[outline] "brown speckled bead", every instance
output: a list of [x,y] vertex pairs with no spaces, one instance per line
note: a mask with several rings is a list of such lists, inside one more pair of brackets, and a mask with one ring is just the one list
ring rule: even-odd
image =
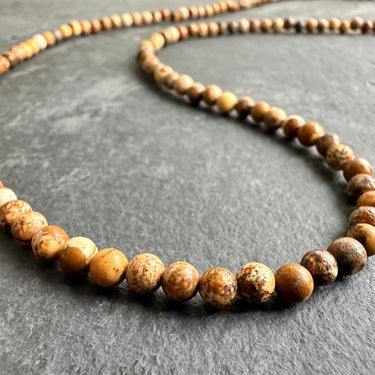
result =
[[301,21],[296,21],[296,24],[295,22],[294,26],[296,33],[300,33],[304,30],[305,26],[305,23]]
[[375,190],[371,191],[366,192],[359,197],[357,201],[357,207],[364,206],[374,206],[375,208]]
[[115,14],[110,17],[112,24],[112,25],[114,28],[118,28],[122,27],[122,21],[121,17],[117,14]]
[[0,226],[4,229],[10,230],[11,225],[12,223],[16,218],[16,217],[25,212],[29,212],[33,210],[32,209],[31,207],[28,203],[21,200],[13,200],[3,204],[0,208]]
[[373,226],[375,226],[375,207],[371,206],[361,206],[352,212],[352,213],[349,218],[350,227],[356,224],[363,223],[369,224]]
[[304,125],[299,129],[297,133],[297,137],[300,143],[305,146],[309,147],[314,145],[315,143],[316,145],[317,140],[324,135],[324,131],[320,124],[316,122],[309,122]]
[[368,257],[375,255],[375,227],[369,224],[361,223],[362,224],[357,224],[351,227],[347,233],[347,236],[355,239],[361,243],[365,247]]
[[281,18],[278,18],[274,19],[272,24],[272,28],[275,33],[278,33],[282,31],[284,27],[284,20]]
[[4,74],[5,72],[9,70],[10,66],[10,63],[8,59],[4,56],[0,56],[0,75]]
[[222,92],[221,88],[215,85],[211,85],[206,88],[207,89],[203,92],[202,97],[203,101],[208,105],[214,105],[220,96],[221,96]]
[[67,24],[64,24],[59,27],[59,28],[63,36],[63,39],[68,39],[73,36],[73,31],[71,27]]
[[10,201],[14,201],[17,200],[17,196],[16,195],[12,190],[8,188],[3,186],[4,187],[0,187],[0,207],[4,204]]
[[239,23],[236,21],[229,21],[228,24],[228,30],[229,32],[234,34],[235,33],[239,32]]
[[266,18],[261,21],[261,28],[262,32],[267,32],[271,30],[272,28],[273,23],[271,19]]
[[291,139],[291,138],[295,138],[297,135],[298,129],[302,127],[305,123],[304,119],[302,117],[295,115],[291,115],[293,116],[289,116],[282,124],[282,127],[285,137]]
[[284,26],[286,30],[290,30],[290,29],[294,28],[295,23],[296,21],[292,18],[286,18],[284,21]]
[[175,262],[165,269],[163,273],[161,278],[161,282],[163,290],[167,297],[173,300],[183,302],[189,300],[194,297],[198,290],[199,274],[197,270],[190,264],[185,262]]
[[353,150],[349,147],[345,145],[341,144],[334,144],[327,150],[326,154],[325,159],[329,167],[335,170],[342,170],[347,162],[354,159],[355,157]]
[[31,246],[34,253],[36,255],[43,259],[47,259],[48,260],[57,258],[59,253],[65,246],[69,238],[66,232],[61,228],[57,226],[53,225],[48,225],[35,232],[32,238],[31,242]]
[[[18,63],[19,62],[15,53],[13,52],[15,51],[8,50],[3,53],[3,57],[7,58],[8,62],[9,60],[10,68],[14,68]],[[37,43],[36,41],[33,42]]]
[[306,23],[306,30],[310,33],[311,33],[317,30],[318,26],[318,21],[314,18],[310,18]]
[[263,264],[254,262],[255,263],[249,263],[240,268],[236,276],[239,294],[250,303],[258,304],[263,303],[270,299],[275,289],[275,278],[273,272],[268,267]]
[[71,274],[77,274],[87,272],[89,268],[89,264],[91,260],[96,254],[98,250],[94,242],[86,237],[73,237],[67,241],[63,249],[59,253],[58,258],[61,269],[66,273]]
[[279,296],[284,300],[289,303],[297,303],[305,301],[306,299],[310,297],[314,289],[314,283],[313,278],[310,272],[304,267],[298,264],[290,263],[283,266],[279,268],[275,274],[276,284],[276,289]]
[[101,31],[102,30],[102,26],[100,21],[96,19],[94,19],[90,21],[92,27],[92,31],[93,33],[97,33]]
[[35,211],[28,211],[19,215],[15,218],[11,224],[11,233],[15,240],[20,243],[26,245],[30,244],[33,236],[38,230],[48,225],[46,218],[40,213]]
[[126,12],[124,13],[122,13],[121,16],[122,22],[124,27],[128,27],[132,26],[133,22],[133,19],[130,13]]
[[92,31],[92,26],[90,22],[91,21],[85,20],[81,20],[80,22],[82,30],[82,34],[87,35],[91,33]]
[[184,95],[186,92],[194,83],[193,79],[188,75],[184,74],[181,74],[175,82],[174,87],[174,88],[180,95]]
[[317,28],[318,32],[321,33],[325,32],[329,27],[329,23],[328,20],[324,19],[320,19],[322,20],[319,20]]
[[171,73],[173,72],[173,70],[170,66],[164,65],[163,66],[156,68],[153,73],[154,78],[157,83],[162,83],[166,76]]
[[341,21],[337,18],[333,18],[329,20],[329,30],[333,31],[335,30],[339,30],[341,23]]
[[237,284],[235,276],[229,271],[223,268],[220,267],[207,270],[201,277],[199,281],[199,292],[201,297],[205,303],[208,303],[217,308],[221,308],[226,306],[232,303],[237,294]]
[[328,248],[327,250],[335,257],[339,267],[339,272],[343,275],[352,275],[357,273],[362,270],[365,265],[367,261],[367,256],[366,251],[363,245],[358,241],[352,238],[348,237],[341,237],[333,242]]
[[112,23],[112,22],[110,18],[111,17],[105,16],[100,19],[100,21],[102,30],[107,31],[113,28]]
[[73,33],[73,35],[78,36],[82,34],[82,27],[79,21],[74,20],[69,23],[69,24],[72,29]]
[[161,260],[156,256],[152,254],[148,253],[144,253],[135,256],[134,258],[130,260],[126,269],[126,279],[131,289],[138,293],[144,294],[148,294],[152,293],[158,289],[161,283],[161,277],[165,269],[165,267]]
[[267,102],[263,101],[256,103],[252,108],[250,112],[250,114],[254,120],[254,121],[259,122],[263,120],[266,113],[270,110],[270,106]]
[[270,130],[275,130],[281,127],[284,121],[286,120],[287,116],[284,110],[280,108],[276,107],[271,107],[270,110],[265,113],[263,120],[265,127]]
[[226,114],[233,110],[236,105],[238,102],[236,95],[230,92],[223,92],[217,100],[216,104],[218,108],[221,113]]
[[358,174],[354,176],[353,176],[348,183],[347,188],[348,195],[353,198],[358,198],[358,197],[366,192],[375,190],[375,180],[373,177],[366,174]]
[[125,255],[120,251],[116,249],[112,248],[107,248],[100,251],[91,259],[89,268],[90,274],[92,278],[96,284],[102,287],[114,287],[123,281],[125,277],[125,272],[128,261]]
[[317,140],[316,145],[317,151],[323,156],[325,156],[329,148],[333,145],[337,145],[341,143],[341,141],[338,135],[334,134],[326,134]]
[[255,105],[255,101],[250,97],[248,96],[246,96],[240,99],[235,107],[240,119],[245,119],[250,113],[251,108]]
[[175,83],[179,76],[179,74],[178,73],[173,71],[173,72],[170,73],[163,78],[161,84],[165,86],[166,88],[171,89],[172,89]]
[[334,281],[338,274],[338,266],[337,262],[335,258],[330,252],[322,250],[316,249],[318,250],[312,250],[304,255],[301,261],[301,265],[308,269],[312,276],[315,284],[320,285],[325,285]]
[[155,51],[159,51],[165,44],[165,40],[163,35],[160,33],[153,33],[150,38],[149,40],[152,44],[154,48]]
[[186,94],[188,95],[188,96],[192,104],[197,105],[200,101],[202,99],[202,95],[206,88],[202,83],[196,82],[187,90]]
[[46,41],[48,47],[52,47],[54,44],[55,46],[56,40],[55,36],[51,31],[47,31],[42,34],[43,36]]
[[344,165],[343,170],[344,178],[348,181],[354,176],[358,174],[365,174],[372,175],[372,167],[370,163],[365,159],[360,158],[356,158],[349,161]]
[[344,34],[345,33],[350,30],[350,22],[346,20],[342,21],[341,21],[339,29],[340,33]]
[[357,16],[352,19],[350,23],[350,26],[352,30],[360,30],[362,27],[364,22],[362,18]]

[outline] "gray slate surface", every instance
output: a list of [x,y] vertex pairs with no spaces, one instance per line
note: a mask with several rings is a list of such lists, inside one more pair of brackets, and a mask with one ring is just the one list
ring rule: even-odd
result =
[[[155,30],[163,28],[158,26],[110,32],[66,42],[20,66],[0,79],[0,178],[53,223],[64,227],[71,236],[86,235],[102,247],[118,247],[130,258],[142,251],[154,252],[167,264],[180,260],[192,262],[202,274],[207,268],[221,265],[235,272],[247,261],[261,261],[275,270],[284,263],[299,262],[305,251],[324,247],[347,230],[347,218],[354,206],[346,198],[343,176],[327,169],[314,150],[307,150],[277,135],[270,135],[258,127],[191,107],[158,87],[136,66],[135,55],[139,43]],[[182,306],[167,301],[160,290],[153,296],[142,298],[132,293],[125,283],[110,292],[99,289],[88,278],[71,279],[61,273],[56,265],[37,260],[29,249],[21,247],[1,232],[0,236],[0,374],[183,374],[265,374],[371,374],[375,364],[374,326],[373,322],[375,270],[373,258],[361,273],[317,290],[307,302],[291,307],[276,301],[263,307],[250,307],[239,301],[228,310],[217,311],[203,305],[199,297]],[[207,40],[191,40],[163,50],[160,57],[180,72],[187,73],[206,84],[215,83],[240,95],[251,95],[323,124],[328,132],[336,132],[361,156],[374,163],[375,42],[372,36],[238,35]],[[35,33],[72,19],[90,18],[119,12],[198,3],[164,1],[83,1],[67,0],[63,2],[2,0],[0,16],[0,47],[1,51]],[[294,16],[298,18],[360,15],[375,19],[374,3],[349,1],[303,1],[276,4],[218,18]]]

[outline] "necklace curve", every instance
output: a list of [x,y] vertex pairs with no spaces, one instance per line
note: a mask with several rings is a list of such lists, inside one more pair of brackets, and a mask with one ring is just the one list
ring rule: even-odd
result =
[[326,250],[316,249],[307,252],[299,263],[284,264],[274,273],[266,265],[256,262],[248,263],[241,267],[236,275],[222,267],[211,268],[200,276],[194,265],[184,262],[176,262],[166,267],[158,257],[150,253],[138,254],[129,261],[121,250],[107,248],[99,251],[93,241],[85,237],[69,237],[63,229],[55,225],[50,225],[42,214],[33,210],[27,202],[18,199],[14,191],[0,183],[0,226],[11,234],[17,242],[31,247],[36,256],[48,260],[57,260],[62,270],[69,274],[80,274],[89,272],[95,283],[104,288],[115,287],[125,279],[132,290],[141,294],[151,294],[161,286],[167,298],[184,303],[194,297],[198,291],[203,301],[217,308],[225,307],[231,304],[238,294],[251,304],[265,303],[275,294],[288,303],[299,303],[310,297],[315,287],[333,282],[339,275],[354,275],[363,269],[369,257],[375,254],[375,179],[372,175],[372,167],[366,159],[356,157],[352,149],[341,142],[337,134],[327,134],[319,123],[311,121],[305,122],[302,117],[295,115],[288,116],[283,109],[271,106],[265,101],[255,102],[249,95],[239,99],[233,92],[224,91],[217,85],[206,85],[195,81],[189,75],[176,73],[173,68],[160,61],[156,54],[163,48],[180,41],[190,38],[212,37],[240,33],[340,33],[375,34],[375,22],[356,17],[351,20],[329,19],[299,21],[289,18],[262,19],[243,19],[227,22],[202,22],[197,19],[209,18],[222,13],[237,11],[281,0],[227,0],[199,6],[181,7],[176,10],[164,9],[160,10],[118,14],[91,20],[73,21],[54,30],[41,33],[9,49],[0,56],[0,75],[48,48],[74,37],[85,36],[112,29],[136,27],[153,23],[193,20],[193,23],[170,26],[159,32],[154,33],[140,44],[137,60],[143,71],[151,75],[157,84],[188,99],[192,105],[210,107],[225,115],[235,112],[240,119],[261,123],[271,132],[282,131],[287,139],[296,138],[302,146],[315,147],[331,169],[343,172],[348,194],[356,202],[357,207],[350,216],[347,235],[332,242]]

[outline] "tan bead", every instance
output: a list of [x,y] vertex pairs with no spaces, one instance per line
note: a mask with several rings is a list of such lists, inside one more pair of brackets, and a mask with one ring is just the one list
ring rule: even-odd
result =
[[100,21],[102,30],[107,31],[111,29],[112,29],[112,22],[110,18],[111,17],[105,16],[100,19]]
[[271,19],[266,18],[261,21],[261,29],[263,32],[267,32],[272,29],[272,27],[273,23]]
[[155,50],[155,51],[159,51],[165,44],[165,40],[163,35],[160,33],[155,33],[151,35],[150,39],[149,39],[153,46]]
[[155,69],[153,73],[154,78],[157,83],[162,83],[166,76],[171,73],[173,72],[173,70],[170,66],[164,65],[159,68]]
[[201,37],[206,37],[208,34],[208,25],[205,23],[198,23],[198,35]]
[[240,119],[245,119],[250,113],[251,108],[255,105],[255,101],[250,97],[248,96],[244,96],[246,97],[241,98],[236,105],[235,108],[238,114]]
[[122,24],[123,22],[124,27],[128,27],[132,26],[133,22],[133,19],[130,13],[126,12],[121,14]]
[[162,32],[164,36],[167,45],[168,44],[174,43],[178,42],[180,36],[179,32],[177,28],[173,26],[170,26]]
[[300,143],[305,146],[309,147],[314,145],[315,143],[316,145],[317,140],[324,135],[324,131],[320,124],[316,122],[309,122],[304,125],[299,129],[297,133],[297,137]]
[[205,303],[208,303],[217,308],[221,308],[226,306],[232,303],[237,294],[237,282],[235,276],[229,271],[223,268],[220,267],[207,270],[201,277],[199,281],[199,292],[201,297]]
[[94,242],[86,237],[73,237],[67,241],[63,249],[59,253],[58,258],[61,269],[66,273],[71,274],[77,274],[87,272],[89,268],[89,264],[92,258],[97,254],[98,250]]
[[[6,57],[8,60],[10,64],[10,67],[13,68],[19,63],[19,61],[17,57],[17,55],[14,50],[9,50],[3,53],[3,57]],[[36,41],[33,42],[37,43]]]
[[352,30],[358,30],[362,28],[364,22],[362,18],[357,16],[352,19],[350,23],[350,26]]
[[180,40],[184,40],[188,38],[189,36],[189,31],[187,26],[185,25],[178,25],[177,28],[179,32],[179,38]]
[[[25,54],[25,58],[29,59],[30,58],[33,56],[34,52],[32,48],[28,43],[24,42],[20,44],[19,47],[23,49]],[[54,35],[55,34],[51,33],[54,39],[55,39]],[[0,58],[1,60],[1,56]]]
[[188,89],[194,84],[194,81],[189,75],[183,74],[178,77],[179,78],[175,81],[174,88],[180,95],[181,95],[185,94]]
[[358,159],[354,159],[350,160],[344,165],[343,170],[344,178],[348,181],[354,176],[358,174],[365,174],[372,175],[372,168],[371,164],[365,159],[359,158]]
[[0,75],[1,75],[8,71],[10,67],[10,63],[8,59],[4,56],[0,56]]
[[190,17],[191,19],[195,19],[199,17],[199,10],[197,6],[193,6],[189,8],[190,13]]
[[198,24],[194,23],[190,24],[188,26],[189,35],[193,37],[198,36],[199,34],[199,29]]
[[277,18],[273,20],[272,29],[273,27],[274,32],[278,33],[282,31],[284,27],[284,20],[281,18]]
[[6,203],[10,201],[14,201],[17,200],[17,197],[15,193],[10,189],[6,187],[0,187],[0,207]]
[[275,130],[281,127],[284,121],[286,120],[287,116],[284,110],[280,108],[276,107],[271,107],[270,110],[265,113],[263,121],[266,128],[271,130]]
[[118,28],[122,27],[122,21],[121,17],[117,14],[115,14],[110,17],[111,19],[112,25],[114,28]]
[[320,19],[322,20],[319,20],[317,30],[321,33],[325,32],[329,27],[329,23],[328,20],[324,19]]
[[38,230],[48,225],[46,218],[40,213],[35,211],[28,211],[19,215],[12,221],[11,226],[11,232],[16,241],[22,244],[26,245],[30,244],[33,236]]
[[10,230],[12,222],[21,214],[25,212],[29,212],[33,210],[32,209],[31,206],[27,203],[21,200],[13,200],[3,204],[0,208],[0,226],[4,229]]
[[188,95],[188,96],[192,104],[197,104],[199,103],[206,88],[202,83],[196,82],[187,90],[186,94]]
[[255,304],[264,303],[270,299],[275,289],[275,278],[273,272],[268,267],[263,264],[253,262],[255,263],[249,263],[240,268],[236,276],[239,294],[249,302]]
[[260,31],[261,27],[261,22],[257,19],[253,19],[251,20],[250,21],[250,31],[252,32],[256,32]]
[[139,12],[134,12],[133,14],[132,12],[133,26],[140,26],[143,22],[143,18],[141,13]]
[[270,106],[267,102],[263,101],[256,103],[252,108],[250,112],[251,115],[255,122],[261,122],[264,118],[265,114],[269,111],[271,107]]
[[[25,42],[32,48],[34,55],[38,53],[39,53],[40,49],[40,44],[34,39],[29,39]],[[63,37],[64,39],[64,36]]]
[[92,27],[92,31],[93,33],[97,33],[101,31],[102,30],[102,26],[100,21],[96,19],[94,19],[90,21]]
[[218,35],[219,31],[219,27],[217,23],[218,22],[210,22],[208,25],[208,29],[209,35],[214,36]]
[[350,22],[346,20],[342,21],[341,21],[339,29],[341,31],[339,32],[343,34],[350,30]]
[[51,47],[55,45],[56,41],[55,35],[50,31],[47,31],[42,34],[44,38],[46,41],[48,47]]
[[305,123],[304,119],[302,117],[295,115],[291,115],[293,116],[289,116],[282,124],[282,127],[284,134],[287,138],[293,138],[297,136],[298,129],[302,127]]
[[314,289],[314,283],[313,278],[311,274],[306,268],[301,265],[292,263],[281,266],[275,274],[276,284],[276,289],[279,296],[285,301],[289,303],[298,303],[304,301],[310,297]]
[[170,89],[172,89],[175,83],[179,76],[179,74],[178,73],[173,71],[174,72],[169,73],[162,81],[161,83],[167,88]]
[[72,29],[73,35],[78,36],[82,34],[82,27],[79,21],[75,20],[74,20],[69,23],[69,24]]
[[125,255],[120,251],[116,249],[112,248],[107,248],[100,251],[91,259],[89,268],[91,277],[95,282],[98,285],[102,287],[114,287],[123,281],[125,277],[125,273],[128,261]]
[[163,9],[159,12],[161,12],[162,20],[167,21],[168,19],[169,21],[171,17],[171,13],[169,9]]
[[362,270],[365,265],[367,261],[367,254],[365,249],[363,245],[358,241],[352,238],[348,237],[343,237],[338,239],[331,243],[327,250],[335,257],[339,267],[339,272],[343,275],[352,275],[357,273]]
[[68,39],[73,36],[73,31],[71,27],[67,24],[64,24],[59,27],[59,28],[62,34],[64,39]]
[[90,22],[91,21],[85,20],[81,20],[80,22],[82,30],[82,34],[87,35],[91,33],[92,31],[92,26]]
[[190,264],[185,262],[175,262],[165,269],[163,273],[161,278],[161,282],[163,290],[167,297],[173,300],[183,302],[189,300],[194,297],[198,290],[199,274],[197,270]]
[[0,188],[4,187],[3,183],[0,179]]
[[338,30],[340,28],[341,22],[338,18],[333,18],[329,20],[329,28],[331,31]]
[[361,243],[365,247],[368,257],[375,255],[375,227],[369,224],[364,223],[360,223],[355,225],[351,227],[347,233],[347,236],[355,239]]
[[310,18],[306,23],[306,30],[310,33],[311,33],[317,30],[318,26],[318,21],[314,18]]
[[53,225],[49,225],[40,229],[36,232],[34,234],[31,241],[31,246],[34,253],[36,255],[43,259],[49,260],[57,258],[59,253],[65,246],[69,238],[66,232],[61,228],[57,226]]
[[181,19],[185,20],[189,18],[190,14],[189,9],[185,6],[183,6],[179,8],[179,11],[181,15]]
[[335,170],[342,170],[347,162],[354,159],[355,157],[353,150],[349,147],[342,144],[333,144],[327,151],[325,158],[326,161],[329,166],[330,167]]
[[165,269],[165,267],[161,260],[156,256],[152,254],[148,253],[144,253],[135,256],[128,264],[126,270],[126,279],[131,289],[138,293],[145,294],[149,294],[155,292],[159,287],[161,283],[161,277]]
[[347,191],[349,196],[356,199],[363,194],[369,191],[371,191],[375,190],[375,180],[373,177],[366,174],[358,174],[354,176],[353,176],[348,183],[347,187]]
[[224,92],[217,100],[216,105],[217,103],[218,108],[221,113],[226,114],[230,112],[237,105],[238,101],[237,96],[234,94],[230,92]]
[[357,203],[357,207],[364,206],[371,206],[375,207],[375,190],[371,191],[366,192],[359,197]]
[[37,34],[33,36],[32,39],[36,40],[39,44],[40,46],[40,50],[42,50],[46,49],[48,45],[46,40],[42,34]]
[[369,224],[373,226],[375,226],[375,207],[371,206],[361,206],[352,212],[352,213],[349,218],[350,227],[356,224],[363,223]]
[[222,91],[220,87],[216,85],[211,85],[206,88],[207,89],[203,92],[202,97],[203,101],[208,105],[214,105],[222,93]]
[[250,21],[247,19],[243,18],[239,20],[239,30],[241,33],[245,33],[249,32],[250,28]]
[[160,23],[162,20],[162,15],[160,11],[158,10],[154,11],[152,11],[153,21],[155,23]]
[[317,151],[323,156],[325,156],[329,148],[333,145],[337,145],[341,143],[341,141],[338,135],[334,134],[326,134],[317,140],[316,145]]

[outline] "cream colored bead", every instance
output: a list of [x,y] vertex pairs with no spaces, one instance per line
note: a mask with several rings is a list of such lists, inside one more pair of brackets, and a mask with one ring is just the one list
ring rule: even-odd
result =
[[48,44],[47,43],[46,39],[41,34],[37,34],[33,36],[32,39],[36,40],[40,46],[41,51],[42,50],[46,49]]
[[17,197],[15,193],[10,189],[6,187],[1,187],[0,190],[0,207],[7,202],[17,200]]
[[128,27],[132,26],[133,22],[133,18],[132,18],[131,14],[126,12],[121,15],[122,22],[124,26],[124,27]]
[[236,95],[230,92],[224,92],[218,99],[216,103],[220,112],[225,114],[230,112],[236,105],[238,101]]
[[28,203],[21,200],[13,200],[6,203],[0,207],[0,225],[2,228],[10,230],[11,225],[12,223],[16,218],[16,217],[25,212],[29,212],[33,210],[31,207]]

